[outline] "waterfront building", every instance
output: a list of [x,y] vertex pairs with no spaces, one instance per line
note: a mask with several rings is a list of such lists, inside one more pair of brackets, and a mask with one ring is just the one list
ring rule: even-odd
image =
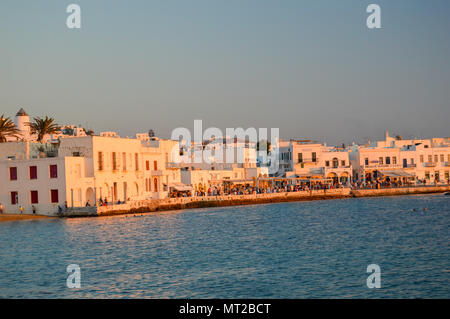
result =
[[227,137],[219,137],[197,143],[193,142],[188,150],[186,147],[181,148],[183,154],[190,154],[186,157],[180,156],[177,163],[172,163],[173,167],[179,167],[181,170],[181,180],[183,184],[191,186],[195,192],[204,192],[212,187],[223,189],[227,186],[234,185],[257,185],[257,178],[268,177],[268,167],[258,167],[257,158],[256,144],[243,139]]
[[390,136],[387,131],[385,140],[372,142],[362,146],[353,146],[352,151],[352,164],[355,180],[370,182],[377,180],[399,181],[405,183],[421,183],[430,184],[449,183],[450,178],[449,174],[450,170],[450,138],[412,139],[403,139],[399,136],[395,138]]
[[94,136],[61,138],[56,150],[52,145],[25,141],[0,143],[0,201],[3,205],[5,212],[17,213],[21,205],[26,213],[31,213],[34,209],[41,214],[55,214],[61,206],[78,207],[97,205],[101,200],[113,203],[162,198],[167,197],[172,186],[182,184],[179,168],[167,167],[167,162],[172,160],[169,150],[178,142],[165,140],[153,141],[149,143],[135,139]]
[[306,180],[311,180],[331,182],[335,184],[340,183],[345,184],[352,180],[352,171],[348,149],[329,147],[325,144],[320,143],[309,140],[293,140],[287,141],[280,140],[279,145],[279,170],[277,176],[289,178],[294,178]]

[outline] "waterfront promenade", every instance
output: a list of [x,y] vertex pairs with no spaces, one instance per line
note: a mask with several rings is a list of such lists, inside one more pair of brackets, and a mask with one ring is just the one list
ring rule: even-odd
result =
[[85,207],[69,208],[60,215],[62,217],[91,217],[142,213],[173,210],[213,207],[263,204],[285,202],[336,199],[360,197],[389,196],[418,194],[439,193],[450,191],[450,185],[444,186],[433,186],[407,187],[372,189],[355,189],[347,188],[325,189],[304,191],[241,195],[204,196],[190,197],[171,198],[156,200],[149,200],[135,201],[122,204],[96,207]]

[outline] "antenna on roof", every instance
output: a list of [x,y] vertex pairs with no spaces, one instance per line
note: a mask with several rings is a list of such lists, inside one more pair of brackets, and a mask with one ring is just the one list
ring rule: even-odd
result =
[[155,133],[153,129],[150,129],[148,133],[149,139],[151,140],[155,140]]

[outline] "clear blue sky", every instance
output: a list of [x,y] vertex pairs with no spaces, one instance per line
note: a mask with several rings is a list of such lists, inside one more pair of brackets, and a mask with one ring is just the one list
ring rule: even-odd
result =
[[[0,6],[0,112],[12,117],[21,106],[31,115],[52,115],[61,123],[83,124],[98,131],[116,130],[123,136],[154,129],[159,136],[168,137],[173,129],[180,126],[192,128],[194,119],[203,119],[203,127],[280,127],[281,137],[312,138],[334,144],[383,137],[385,130],[405,136],[450,136],[450,0],[421,1],[295,0],[133,0],[127,1],[93,0],[1,0]],[[382,7],[382,30],[369,30],[366,26],[366,6],[376,2]],[[71,3],[80,4],[82,11],[82,30],[69,30],[66,26],[66,6]]]

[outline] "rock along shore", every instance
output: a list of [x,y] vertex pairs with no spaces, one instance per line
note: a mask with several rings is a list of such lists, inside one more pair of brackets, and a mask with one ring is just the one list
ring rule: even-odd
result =
[[144,213],[161,211],[178,210],[197,208],[218,207],[275,203],[284,202],[338,199],[360,197],[389,196],[416,194],[439,193],[450,191],[450,186],[425,186],[423,187],[410,187],[396,188],[374,189],[365,189],[353,190],[346,188],[292,192],[263,194],[241,195],[231,195],[199,197],[172,198],[156,200],[147,200],[135,201],[123,204],[97,207],[86,207],[68,208],[60,217],[92,217]]

